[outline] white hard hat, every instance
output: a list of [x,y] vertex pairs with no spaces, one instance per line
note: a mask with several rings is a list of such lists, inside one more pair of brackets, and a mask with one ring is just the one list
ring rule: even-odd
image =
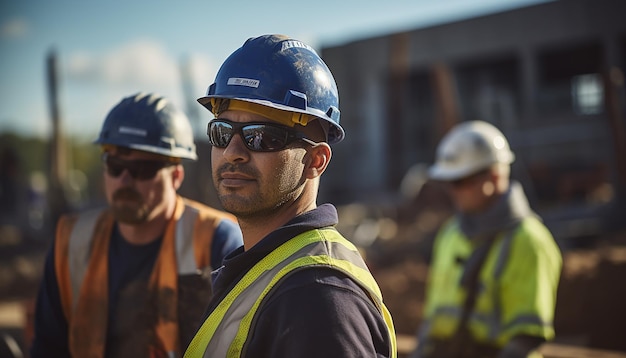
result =
[[429,169],[429,174],[432,179],[446,181],[452,181],[466,177],[489,167],[496,163],[509,164],[513,162],[515,157],[511,151],[508,143],[501,131],[491,124],[483,121],[467,121],[459,124],[446,134],[438,146],[436,156],[436,163]]

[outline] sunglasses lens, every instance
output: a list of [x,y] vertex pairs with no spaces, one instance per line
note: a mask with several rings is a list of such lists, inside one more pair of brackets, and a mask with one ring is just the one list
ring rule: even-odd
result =
[[154,178],[159,171],[167,165],[167,163],[163,161],[149,160],[134,160],[128,161],[106,155],[105,160],[105,166],[108,174],[113,177],[118,178],[126,169],[134,179],[141,180],[148,180]]
[[449,182],[449,185],[454,188],[464,188],[479,182],[484,178],[489,171],[487,170],[485,171],[481,171],[479,172],[464,178],[459,179]]
[[269,125],[260,125],[249,125],[242,128],[242,131],[245,145],[251,150],[256,151],[275,151],[283,149],[287,145],[288,135],[289,133],[285,129]]
[[216,147],[223,148],[227,147],[235,132],[233,126],[227,123],[219,121],[213,121],[209,123],[207,133],[211,145]]
[[289,130],[273,124],[262,124],[258,123],[252,124],[238,124],[227,122],[223,120],[215,120],[209,123],[207,133],[211,145],[220,148],[226,148],[236,133],[240,134],[247,148],[253,151],[277,151],[283,149],[292,140],[297,137],[290,134]]
[[157,161],[151,161],[145,160],[147,161],[134,161],[134,168],[128,170],[133,178],[140,180],[148,180],[154,178],[158,172],[160,170],[165,167],[165,163]]
[[106,162],[106,167],[105,165],[108,174],[113,177],[117,177],[121,175],[124,170],[126,169],[125,166],[124,166],[119,163],[117,163],[109,157],[107,157]]

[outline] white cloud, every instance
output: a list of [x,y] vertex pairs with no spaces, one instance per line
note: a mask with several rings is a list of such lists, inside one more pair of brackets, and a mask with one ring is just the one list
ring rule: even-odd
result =
[[187,57],[187,63],[191,84],[198,98],[205,94],[207,89],[213,83],[218,68],[217,67],[214,60],[209,56],[202,54],[193,54]]
[[106,85],[127,85],[141,87],[148,86],[179,85],[179,71],[178,64],[159,42],[148,40],[138,40],[123,45],[104,54],[94,54],[83,52],[72,53],[69,57],[67,71],[68,80]]
[[[208,86],[213,82],[217,69],[214,58],[205,53],[192,53],[181,56],[168,52],[159,42],[151,40],[135,40],[101,53],[78,51],[69,54],[64,65],[65,97],[65,110],[66,128],[68,132],[85,135],[96,133],[109,110],[124,97],[139,92],[152,92],[169,98],[177,106],[188,113],[192,122],[201,116],[202,107],[195,100],[204,94]],[[204,132],[204,126],[197,131]]]
[[0,25],[0,38],[19,38],[24,36],[28,33],[29,29],[29,24],[24,19],[18,18],[14,18],[7,21]]

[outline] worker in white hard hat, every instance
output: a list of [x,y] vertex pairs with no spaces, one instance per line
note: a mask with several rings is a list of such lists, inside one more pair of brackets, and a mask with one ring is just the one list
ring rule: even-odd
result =
[[430,267],[422,325],[418,332],[418,346],[414,357],[499,357],[541,357],[537,349],[542,343],[552,339],[555,334],[553,324],[557,289],[562,263],[561,253],[551,233],[531,209],[520,183],[510,180],[510,167],[515,158],[504,135],[494,126],[484,121],[468,121],[457,125],[448,132],[438,146],[435,163],[429,170],[430,179],[442,182],[456,207],[456,214],[445,223],[439,231],[435,240]]

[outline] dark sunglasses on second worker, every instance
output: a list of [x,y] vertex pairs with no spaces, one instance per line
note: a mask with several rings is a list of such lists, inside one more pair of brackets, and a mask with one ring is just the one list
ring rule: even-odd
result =
[[470,185],[476,183],[480,180],[484,179],[490,171],[490,169],[486,169],[470,175],[469,176],[452,181],[448,182],[448,183],[451,187],[458,188],[466,187]]
[[223,119],[215,119],[208,123],[207,134],[211,145],[220,148],[226,148],[235,134],[239,134],[247,148],[252,151],[263,152],[269,152],[278,151],[283,149],[292,142],[300,140],[312,145],[318,144],[306,138],[303,133],[296,131],[289,127],[277,124],[262,122],[256,122],[238,123]]
[[155,177],[159,170],[176,163],[159,160],[124,160],[114,156],[112,156],[108,153],[104,153],[102,157],[107,172],[111,177],[118,178],[126,169],[133,179],[140,180],[149,180]]

